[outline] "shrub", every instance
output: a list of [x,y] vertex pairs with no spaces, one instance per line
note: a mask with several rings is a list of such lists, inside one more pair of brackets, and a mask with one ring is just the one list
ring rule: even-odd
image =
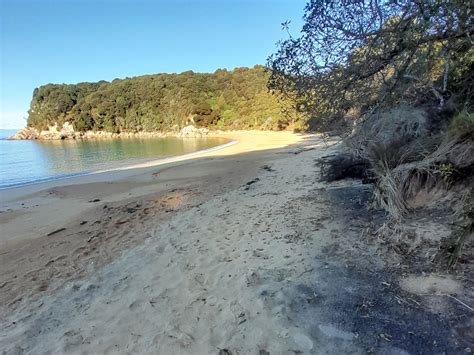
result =
[[463,111],[455,116],[451,122],[448,131],[451,136],[466,136],[474,137],[474,114]]

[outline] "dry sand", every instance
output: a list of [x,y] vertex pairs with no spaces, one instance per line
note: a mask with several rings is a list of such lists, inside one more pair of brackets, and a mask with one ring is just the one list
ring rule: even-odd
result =
[[221,150],[113,171],[1,191],[0,286],[0,350],[7,354],[24,353],[116,353],[205,354],[374,353],[432,352],[466,348],[464,337],[449,330],[435,314],[416,305],[396,302],[396,296],[405,301],[374,246],[364,245],[360,234],[373,222],[365,212],[364,188],[356,181],[333,184],[319,182],[316,160],[335,149],[330,142],[324,142],[316,136],[300,136],[289,133],[253,132],[228,134],[239,143]]

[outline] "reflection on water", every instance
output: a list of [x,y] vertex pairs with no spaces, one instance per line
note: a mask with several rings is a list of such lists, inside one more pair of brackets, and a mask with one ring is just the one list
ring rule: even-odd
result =
[[12,141],[0,140],[0,187],[5,187],[71,175],[83,172],[105,169],[135,162],[186,154],[194,151],[206,149],[226,143],[227,140],[219,138],[182,138],[167,137],[165,138],[146,138],[142,139],[136,138],[105,140],[71,141]]

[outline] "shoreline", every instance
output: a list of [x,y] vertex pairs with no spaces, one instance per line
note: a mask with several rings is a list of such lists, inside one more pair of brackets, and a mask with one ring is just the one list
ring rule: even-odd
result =
[[[230,140],[229,142],[209,148],[200,150],[194,152],[178,155],[166,156],[162,158],[148,158],[114,161],[109,162],[110,165],[120,165],[117,167],[113,167],[102,169],[86,171],[43,178],[38,180],[25,182],[7,186],[0,186],[0,191],[1,191],[46,183],[68,179],[84,176],[121,170],[125,170],[137,168],[145,165],[150,167],[162,164],[168,162],[172,162],[181,159],[186,159],[193,156],[226,148],[239,142],[236,140]],[[119,137],[111,138],[112,139],[123,139]],[[148,138],[160,138],[158,137],[145,137]],[[205,138],[204,136],[199,138]],[[188,139],[194,139],[193,137]]]
[[[173,165],[184,161],[184,162],[203,157],[232,155],[246,153],[263,149],[271,149],[297,143],[302,139],[302,135],[287,131],[256,131],[234,131],[226,133],[219,133],[209,134],[208,137],[223,138],[227,139],[231,142],[226,143],[222,149],[217,149],[209,151],[205,150],[177,156],[167,160],[162,159],[152,160],[143,163],[133,164],[125,168],[118,167],[118,168],[102,171],[97,171],[91,174],[85,174],[69,176],[63,179],[59,179],[51,180],[8,188],[0,189],[0,209],[3,210],[10,208],[9,203],[25,196],[37,193],[43,190],[70,185],[75,185],[115,181],[129,178],[165,164],[169,164]],[[238,143],[228,144],[233,141]]]
[[[227,138],[229,142],[217,149],[205,150],[166,159],[159,159],[103,171],[97,171],[93,173],[72,176],[65,178],[14,187],[0,190],[0,221],[3,225],[2,230],[4,240],[28,238],[35,238],[37,231],[30,227],[32,221],[38,225],[40,231],[44,231],[47,235],[47,230],[62,220],[69,220],[92,207],[90,201],[98,197],[102,199],[109,196],[116,200],[124,199],[129,196],[127,189],[138,190],[130,196],[145,194],[140,187],[144,185],[142,180],[147,180],[143,189],[149,191],[160,190],[165,187],[152,185],[156,179],[149,177],[161,170],[182,166],[184,176],[190,175],[189,167],[194,161],[202,159],[212,159],[239,154],[248,154],[264,149],[272,149],[297,143],[303,137],[289,132],[241,131],[230,134],[219,134],[214,137]],[[25,213],[22,212],[27,212],[30,222],[25,222],[18,226],[14,221]],[[117,191],[114,186],[126,186]],[[10,215],[14,215],[16,219],[11,220]],[[129,182],[138,180],[136,185]],[[57,196],[57,190],[62,192]]]

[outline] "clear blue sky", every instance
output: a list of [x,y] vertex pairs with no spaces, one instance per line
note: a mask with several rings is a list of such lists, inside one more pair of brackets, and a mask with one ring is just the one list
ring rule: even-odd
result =
[[72,83],[103,80],[164,72],[169,73],[191,70],[198,72],[212,72],[219,68],[229,68],[265,64],[266,59],[275,49],[275,43],[286,36],[280,27],[283,21],[290,20],[292,32],[297,33],[301,27],[305,0],[177,0],[173,1],[131,0],[0,0],[1,49],[0,128],[19,128],[23,126],[34,88],[47,83]]

